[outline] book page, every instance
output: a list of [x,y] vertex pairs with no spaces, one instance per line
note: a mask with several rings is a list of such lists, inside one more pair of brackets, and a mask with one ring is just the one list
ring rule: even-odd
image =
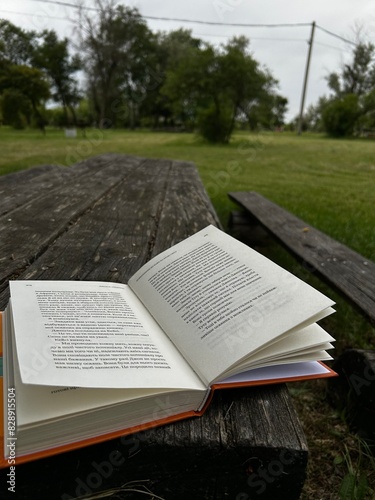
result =
[[333,376],[337,375],[325,365],[317,361],[306,361],[306,362],[269,366],[246,371],[220,381],[219,385],[253,382],[262,382],[272,380],[274,381],[279,380],[283,382],[287,382],[292,380],[305,379],[309,377],[314,378],[329,376]]
[[129,285],[142,300],[153,315],[190,363],[207,383],[211,383],[235,363],[299,325],[306,326],[306,321],[313,323],[325,308],[328,312],[332,301],[271,261],[213,226],[210,226],[156,257],[138,271],[129,281]]
[[114,283],[66,281],[15,281],[10,283],[13,318],[18,360],[22,381],[27,384],[107,388],[201,388],[202,384],[176,349],[128,286]]
[[[304,355],[318,352],[324,350],[324,351],[334,348],[330,342],[335,340],[329,334],[315,323],[298,331],[291,331],[287,336],[281,336],[280,340],[276,341],[264,348],[258,350],[239,364],[244,371],[250,366],[252,370],[258,363],[264,366],[270,362],[275,361],[281,363],[288,363],[291,359],[295,360],[300,355],[302,360]],[[314,359],[318,359],[316,356]],[[225,376],[229,376],[227,373]]]

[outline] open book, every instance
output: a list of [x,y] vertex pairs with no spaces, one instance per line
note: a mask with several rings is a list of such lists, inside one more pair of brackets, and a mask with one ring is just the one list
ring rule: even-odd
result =
[[150,260],[124,285],[118,283],[65,281],[10,281],[11,300],[3,315],[4,409],[16,398],[15,411],[5,412],[3,464],[10,461],[9,438],[16,436],[17,463],[189,416],[202,414],[214,389],[219,388],[332,376],[332,371],[318,360],[331,359],[327,352],[334,339],[315,322],[333,312],[332,301],[282,268],[212,225]]

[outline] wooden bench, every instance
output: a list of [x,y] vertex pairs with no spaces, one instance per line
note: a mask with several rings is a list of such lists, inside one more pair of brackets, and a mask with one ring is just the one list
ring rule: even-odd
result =
[[243,208],[249,217],[244,221],[243,215],[233,214],[229,225],[232,232],[236,230],[239,237],[242,230],[242,237],[246,232],[254,232],[253,226],[250,231],[249,226],[255,223],[259,224],[265,229],[291,252],[301,260],[306,267],[319,275],[348,299],[371,321],[375,323],[375,264],[349,248],[328,236],[256,192],[230,192],[229,197]]
[[[375,323],[375,264],[349,248],[314,228],[302,220],[255,192],[231,192],[228,196],[243,208],[245,212],[232,212],[229,223],[229,230],[241,239],[253,238],[260,229],[253,226],[259,225],[302,261],[305,267],[319,274],[326,282],[334,287],[360,311],[371,323]],[[351,349],[341,354],[334,362],[333,368],[340,376],[329,381],[329,397],[332,403],[341,410],[345,409],[350,426],[375,448],[375,351]]]
[[[220,224],[193,164],[166,160],[151,160],[123,155],[105,154],[82,162],[70,168],[48,165],[0,177],[0,310],[4,309],[9,299],[8,280],[13,279],[32,279],[101,280],[126,282],[143,263],[160,252],[209,224]],[[276,385],[260,388],[222,391],[216,395],[207,413],[201,418],[187,420],[16,467],[16,497],[21,500],[30,498],[69,499],[84,495],[93,495],[125,484],[128,489],[141,490],[145,488],[164,499],[217,499],[230,498],[244,500],[251,498],[299,498],[305,477],[308,453],[305,437],[285,385]],[[6,473],[3,469],[0,481],[0,498],[5,498]],[[137,494],[123,491],[116,498],[140,498]]]

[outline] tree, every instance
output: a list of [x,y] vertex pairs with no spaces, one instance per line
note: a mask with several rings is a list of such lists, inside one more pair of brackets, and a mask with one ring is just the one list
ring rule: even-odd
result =
[[326,101],[325,106],[321,106],[321,110],[322,122],[325,129],[330,135],[337,136],[352,135],[359,126],[363,127],[372,126],[374,112],[375,100],[371,97],[375,86],[375,46],[370,43],[359,42],[354,48],[352,54],[352,61],[344,65],[340,73],[335,72],[330,74],[327,78],[328,85],[331,91],[331,96]]
[[80,46],[88,79],[89,93],[99,125],[103,127],[116,124],[127,119],[134,121],[136,109],[144,91],[153,79],[152,65],[150,59],[153,53],[152,46],[152,35],[144,21],[137,10],[118,5],[112,0],[94,0],[99,14],[92,16],[82,9],[78,22],[78,29],[80,40]]
[[285,114],[288,108],[288,99],[280,95],[274,95],[272,105],[270,118],[269,123],[271,123],[276,127],[280,127],[284,125],[285,121]]
[[363,96],[375,87],[375,74],[374,55],[375,47],[373,44],[360,42],[354,48],[352,54],[352,61],[344,65],[342,69],[341,74],[333,72],[327,77],[328,85],[335,97],[342,97],[343,95],[352,94],[359,96]]
[[30,125],[33,118],[44,131],[44,121],[39,108],[40,104],[49,97],[49,87],[40,71],[30,66],[36,44],[36,33],[32,31],[27,32],[5,20],[0,20],[0,90],[3,121],[17,128],[23,128],[26,124]]
[[134,46],[126,64],[123,69],[118,80],[118,87],[122,102],[122,112],[124,109],[124,104],[127,103],[128,113],[128,124],[132,129],[139,123],[142,111],[145,107],[145,102],[150,95],[155,94],[159,87],[161,82],[161,76],[157,69],[157,58],[156,41],[154,36],[144,24],[139,24],[134,27]]
[[25,117],[29,124],[33,115],[39,127],[44,131],[44,119],[39,108],[50,96],[49,87],[44,75],[40,70],[23,65],[10,65],[4,73],[0,77],[0,93],[5,93],[5,98],[2,102],[4,114],[4,106],[9,108],[9,102],[16,101],[17,95],[21,97],[19,105],[15,109],[16,116],[12,124],[17,126],[21,118],[19,114],[25,113],[28,109],[30,114]]
[[26,31],[14,25],[10,22],[4,19],[0,19],[0,60],[4,65],[4,63],[16,65],[24,65],[30,62],[34,48],[35,40],[36,35],[34,31]]
[[269,120],[273,110],[280,115],[283,108],[285,113],[286,100],[278,100],[274,91],[276,82],[268,71],[261,69],[259,64],[248,51],[249,41],[243,37],[231,39],[220,51],[207,44],[189,51],[188,55],[172,70],[168,72],[166,82],[162,90],[164,94],[168,96],[174,104],[174,109],[179,115],[183,121],[188,119],[197,125],[200,132],[209,142],[228,142],[234,129],[235,123],[240,114],[245,115],[249,121],[254,118],[258,121],[261,111],[264,119],[267,110]]
[[[325,96],[321,96],[318,101],[315,105],[310,105],[304,114],[303,118],[302,129],[317,132],[322,132],[324,129],[324,125],[322,119],[322,115],[323,111],[327,105],[331,101]],[[294,126],[297,128],[298,124],[299,116],[295,117],[295,122]]]
[[38,36],[42,43],[37,46],[34,50],[32,58],[33,66],[44,71],[51,85],[51,96],[54,100],[62,105],[65,118],[65,126],[70,122],[68,110],[70,110],[74,124],[76,124],[76,115],[74,107],[79,101],[81,97],[78,89],[78,85],[73,75],[82,68],[82,64],[80,59],[77,55],[71,56],[69,52],[69,42],[67,38],[59,40],[55,31],[49,30],[45,30]]
[[288,105],[288,99],[273,92],[264,95],[256,102],[250,102],[243,110],[243,114],[246,118],[251,130],[255,130],[260,127],[268,129],[279,128],[284,125],[285,115]]
[[366,134],[369,130],[373,131],[375,128],[375,86],[371,91],[366,94],[362,100],[362,107],[363,113],[362,113],[359,121],[359,125],[363,133]]
[[213,74],[215,71],[215,53],[213,48],[208,45],[201,47],[192,47],[186,50],[184,58],[179,59],[175,67],[172,66],[167,70],[165,82],[161,90],[162,95],[171,103],[171,108],[176,121],[182,123],[187,130],[194,128],[197,124],[199,115],[202,111],[210,106],[215,98],[212,92]]
[[179,121],[174,114],[173,104],[167,95],[159,90],[166,84],[167,72],[173,72],[176,67],[182,62],[189,58],[190,52],[200,48],[202,41],[193,37],[190,30],[180,29],[166,33],[160,33],[156,34],[155,43],[155,49],[153,61],[154,78],[153,85],[149,85],[141,106],[141,111],[144,115],[149,117],[154,128],[158,127],[160,123],[165,126],[170,126],[177,125]]

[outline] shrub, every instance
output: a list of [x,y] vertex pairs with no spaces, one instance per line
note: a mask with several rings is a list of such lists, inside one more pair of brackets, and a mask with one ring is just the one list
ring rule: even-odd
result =
[[212,104],[210,106],[200,111],[198,115],[198,131],[206,140],[212,143],[228,143],[234,126],[233,115],[229,106],[223,104],[219,107]]
[[330,135],[336,137],[341,137],[353,135],[354,130],[361,113],[358,101],[358,96],[352,94],[348,94],[340,98],[330,101],[325,107],[322,114],[323,125],[326,132]]
[[10,89],[6,89],[3,93],[1,103],[1,108],[4,124],[9,125],[17,129],[22,129],[26,127],[26,125],[30,123],[32,111],[28,99],[21,93],[16,90]]

